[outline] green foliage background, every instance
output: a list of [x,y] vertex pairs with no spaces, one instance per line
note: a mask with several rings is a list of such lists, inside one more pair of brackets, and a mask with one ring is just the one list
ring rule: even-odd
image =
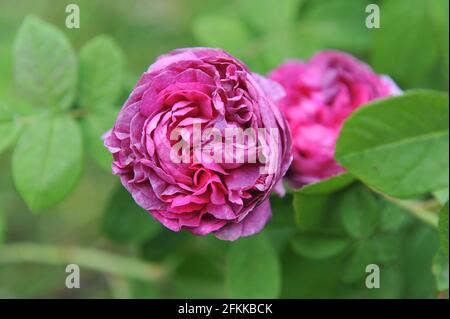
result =
[[[1,0],[0,5],[0,297],[124,298],[195,297],[329,298],[425,298],[448,297],[448,78],[448,0],[243,0],[239,1],[197,0],[152,1],[88,0],[61,1]],[[210,46],[223,48],[242,59],[256,72],[265,73],[288,58],[306,59],[320,49],[336,49],[348,51],[370,64],[377,72],[391,75],[405,92],[404,96],[373,103],[357,112],[347,121],[337,146],[336,158],[350,173],[296,191],[291,190],[284,199],[272,198],[273,218],[261,234],[232,243],[220,241],[211,236],[203,237],[167,231],[139,208],[110,172],[110,159],[99,138],[113,124],[116,113],[139,76],[157,56],[177,47]],[[67,3],[77,3],[81,11],[81,29],[65,29]],[[365,8],[371,2],[381,7],[381,29],[367,29]],[[367,264],[381,265],[381,289],[367,289],[365,285]],[[67,289],[65,266],[70,263],[80,264],[81,289]]]

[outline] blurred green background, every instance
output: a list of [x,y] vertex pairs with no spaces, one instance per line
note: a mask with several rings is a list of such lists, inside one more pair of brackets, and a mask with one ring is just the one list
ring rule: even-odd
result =
[[[66,34],[77,52],[90,39],[102,34],[111,36],[123,50],[127,65],[122,101],[140,75],[157,56],[179,47],[204,46],[222,47],[248,64],[253,70],[264,74],[285,60],[291,58],[306,59],[320,49],[336,49],[348,51],[370,64],[379,73],[389,74],[402,89],[425,88],[448,91],[448,0],[387,0],[381,1],[351,0],[243,0],[239,1],[199,0],[150,1],[138,0],[53,1],[49,0],[0,0],[0,100],[26,113],[30,106],[15,92],[12,67],[13,63],[12,48],[14,38],[24,18],[31,14],[53,24]],[[149,219],[136,219],[132,213],[144,215],[118,187],[118,179],[86,157],[85,169],[80,182],[68,198],[54,208],[39,214],[31,213],[15,189],[10,170],[11,154],[10,150],[0,155],[0,207],[2,211],[0,227],[5,229],[0,245],[0,251],[10,243],[21,242],[57,245],[86,247],[110,252],[116,256],[129,256],[129,260],[157,264],[170,275],[162,281],[145,280],[81,268],[81,289],[67,289],[64,284],[66,276],[64,265],[48,265],[44,263],[0,263],[0,297],[124,298],[191,297],[227,297],[226,280],[226,252],[233,244],[216,240],[213,236],[197,237],[184,233],[172,233]],[[431,267],[438,243],[437,233],[407,215],[402,220],[404,231],[396,233],[390,240],[400,245],[396,252],[400,257],[387,268],[383,288],[375,292],[344,279],[347,255],[341,255],[325,260],[311,260],[295,254],[288,242],[289,236],[296,232],[290,198],[273,201],[274,218],[264,233],[272,242],[282,261],[281,297],[293,298],[312,297],[394,297],[436,297],[436,289]],[[65,6],[70,3],[78,3],[81,13],[81,29],[65,29]],[[365,8],[370,2],[380,5],[381,29],[367,29]]]

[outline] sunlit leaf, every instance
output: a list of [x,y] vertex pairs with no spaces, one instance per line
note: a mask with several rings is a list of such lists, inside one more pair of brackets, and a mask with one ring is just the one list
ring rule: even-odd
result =
[[11,108],[5,104],[0,103],[0,153],[11,145],[16,139],[22,127],[15,115],[15,114]]
[[82,106],[90,110],[96,110],[111,107],[116,104],[118,99],[121,95],[123,86],[124,76],[124,57],[121,50],[111,37],[104,36],[99,36],[87,42],[80,52],[80,102]]
[[39,211],[53,206],[65,198],[74,188],[81,174],[83,163],[82,136],[77,123],[69,117],[65,116],[47,118],[40,118],[32,125],[27,128],[21,136],[14,151],[12,162],[13,177],[16,187],[30,208],[34,211]]
[[68,40],[63,33],[53,26],[33,16],[29,16],[24,21],[16,37],[13,51],[14,55],[14,75],[16,86],[20,92],[31,100],[37,107],[68,109],[75,99],[77,81],[77,62],[75,54]]
[[378,190],[397,197],[409,197],[426,193],[448,187],[449,177],[449,121],[448,95],[429,91],[415,91],[401,96],[374,102],[369,105],[358,110],[348,119],[343,128],[337,143],[335,158],[353,175],[359,178],[365,183]]
[[106,108],[101,112],[94,112],[90,113],[82,120],[81,125],[87,150],[93,159],[103,168],[107,171],[111,172],[112,157],[110,152],[104,147],[103,138],[104,134],[113,127],[117,114],[117,110],[113,108]]

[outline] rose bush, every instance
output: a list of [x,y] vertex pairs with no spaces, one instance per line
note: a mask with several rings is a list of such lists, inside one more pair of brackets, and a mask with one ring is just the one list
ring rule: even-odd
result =
[[286,96],[279,101],[279,106],[288,121],[293,137],[292,143],[294,160],[287,176],[293,187],[299,187],[340,173],[344,171],[334,159],[334,150],[337,137],[346,118],[355,110],[362,105],[375,99],[397,94],[401,92],[394,82],[388,77],[375,74],[370,67],[348,54],[335,51],[322,51],[311,58],[308,62],[304,62],[295,60],[286,62],[272,71],[269,77],[282,85],[286,92]]
[[[383,16],[381,29],[366,30],[363,23],[366,17],[366,1],[264,1],[229,1],[206,8],[203,2],[174,1],[162,10],[147,4],[124,10],[125,3],[117,7],[106,1],[84,1],[82,11],[101,14],[82,14],[83,28],[67,32],[44,21],[65,20],[60,6],[48,6],[47,1],[28,1],[30,5],[14,6],[15,1],[1,0],[8,9],[0,11],[2,44],[0,64],[0,298],[293,298],[448,298],[448,252],[449,118],[447,53],[442,36],[448,33],[448,0],[416,1],[414,7],[407,0],[377,1]],[[156,54],[189,42],[203,46],[225,48],[247,61],[252,69],[265,73],[284,59],[324,48],[339,48],[360,54],[377,70],[381,70],[401,83],[404,94],[379,100],[354,112],[341,127],[334,157],[350,175],[294,191],[281,199],[270,196],[273,219],[260,234],[229,243],[218,241],[213,234],[201,237],[169,231],[136,204],[117,176],[111,176],[111,154],[104,146],[101,137],[112,128],[118,115],[117,103],[131,92],[126,74],[145,71]],[[190,213],[172,209],[182,205],[169,198],[172,188],[199,201],[218,202],[219,181],[210,182],[211,195],[202,194],[199,185],[208,181],[200,167],[205,165],[232,194],[230,178],[246,182],[250,176],[238,172],[238,167],[254,167],[255,162],[218,164],[225,172],[216,173],[207,159],[187,166],[198,148],[182,149],[184,164],[164,158],[169,153],[164,140],[184,147],[197,122],[204,128],[246,128],[249,115],[239,104],[257,105],[261,115],[255,126],[269,126],[270,111],[255,99],[260,89],[280,97],[285,90],[250,74],[252,85],[236,86],[220,75],[236,66],[208,62],[196,52],[184,51],[182,60],[169,62],[176,54],[161,59],[134,94],[146,112],[164,98],[164,105],[152,113],[144,113],[144,125],[136,112],[123,111],[112,138],[118,170],[123,170],[123,181],[145,200],[147,186],[158,195],[158,180],[168,191],[148,205],[165,205],[180,218]],[[83,269],[90,268],[89,276],[82,276],[84,289],[61,290],[62,275],[46,264],[65,267],[71,258]],[[367,289],[361,284],[366,276],[365,260],[382,268],[380,289]],[[220,110],[227,99],[226,126],[219,115],[203,116],[209,97]],[[277,165],[275,147],[261,145],[261,152]],[[177,174],[186,174],[186,166],[197,174],[191,186]],[[355,73],[347,71],[340,89],[347,92]],[[237,191],[243,202],[262,190]],[[3,18],[24,16],[39,11],[44,19],[33,16],[22,19]],[[198,114],[186,104],[189,97],[199,109]],[[102,30],[115,30],[112,37],[96,33]],[[76,51],[67,36],[76,34]],[[178,95],[168,98],[163,91],[167,88]],[[182,140],[170,138],[180,128]],[[197,194],[189,194],[185,187],[198,188]],[[295,69],[287,84],[296,83]],[[175,181],[171,185],[163,174],[171,175]],[[150,131],[139,139],[139,129]],[[176,101],[180,95],[187,96],[184,103]],[[207,54],[225,59],[214,50]],[[208,145],[207,139],[191,137]],[[223,91],[237,95],[228,99]],[[222,139],[213,148],[221,149]]]
[[[234,240],[241,236],[248,236],[261,230],[271,216],[271,211],[268,196],[285,173],[291,161],[289,132],[286,124],[275,103],[275,98],[281,97],[283,93],[279,85],[250,72],[244,64],[222,50],[205,48],[179,49],[158,58],[141,77],[118,115],[115,125],[104,137],[105,145],[113,155],[113,173],[119,176],[124,187],[130,192],[137,203],[165,226],[174,231],[185,229],[197,235],[204,235],[214,232],[217,238],[227,240]],[[174,130],[182,128],[190,133],[199,122],[201,129],[215,128],[222,132],[227,128],[258,129],[275,129],[278,143],[270,145],[267,134],[258,137],[262,142],[257,151],[262,153],[266,163],[237,162],[221,163],[201,160],[177,163],[171,155],[176,142],[171,137]],[[265,174],[260,168],[268,163],[276,169]],[[185,142],[192,142],[193,136],[181,136]],[[211,147],[215,148],[225,142],[222,138]],[[197,155],[191,148],[191,159]],[[240,147],[236,141],[233,146]]]

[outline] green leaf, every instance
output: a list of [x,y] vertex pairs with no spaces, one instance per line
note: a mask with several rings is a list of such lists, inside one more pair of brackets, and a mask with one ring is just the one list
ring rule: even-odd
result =
[[380,205],[381,216],[380,217],[380,231],[392,231],[394,232],[399,230],[403,226],[404,226],[409,219],[409,216],[405,210],[397,205],[394,204],[387,201],[383,201]]
[[305,233],[303,234],[299,234],[294,237],[291,242],[294,251],[300,255],[307,258],[315,259],[319,259],[328,258],[336,255],[344,251],[348,247],[350,242],[347,238],[340,236],[323,234]]
[[432,270],[435,277],[436,281],[437,290],[440,292],[449,290],[449,267],[448,250],[447,254],[442,247],[438,252],[434,258]]
[[193,31],[195,36],[200,43],[205,46],[222,48],[233,54],[238,54],[247,46],[250,41],[250,36],[246,28],[239,19],[219,15],[215,16],[209,15],[200,18],[193,23]]
[[349,189],[344,189],[337,192],[324,195],[315,195],[303,194],[302,191],[297,191],[294,195],[294,199],[293,204],[295,212],[295,220],[298,228],[305,232],[326,232],[345,235],[345,230],[342,226],[341,218],[339,210],[337,208],[342,197]]
[[340,292],[338,285],[341,280],[341,276],[345,265],[342,254],[328,259],[312,259],[304,258],[287,249],[283,255],[282,258],[282,298],[335,298],[338,292]]
[[381,299],[399,299],[403,297],[403,278],[402,274],[401,269],[398,265],[394,264],[395,265],[384,266],[383,264],[380,268],[380,288],[374,289],[367,289],[364,282],[365,280],[362,283],[364,291],[367,293],[367,298],[372,299],[376,298]]
[[325,179],[315,183],[307,185],[295,191],[294,196],[293,205],[295,212],[295,220],[297,225],[301,230],[308,231],[318,230],[324,222],[325,217],[332,209],[336,200],[338,200],[339,196],[329,196],[352,183],[354,179],[349,174],[345,173]]
[[80,130],[76,122],[69,117],[62,116],[51,118],[41,118],[35,123],[27,128],[22,135],[14,151],[12,161],[13,179],[18,190],[32,211],[39,211],[53,206],[65,198],[74,188],[81,174],[83,164],[82,139]]
[[67,109],[71,106],[75,98],[77,82],[77,63],[75,54],[69,42],[62,32],[53,26],[35,17],[31,16],[25,19],[16,37],[13,50],[14,54],[14,73],[16,86],[21,93],[32,101],[37,106],[41,107]]
[[405,86],[410,87],[435,87],[436,80],[433,76],[432,72],[435,67],[442,68],[439,57],[440,51],[444,49],[443,35],[447,27],[444,23],[437,25],[438,20],[448,20],[448,0],[427,1],[417,0],[399,0],[397,1],[384,1],[380,9],[381,19],[381,28],[372,30],[374,37],[372,49],[372,64],[378,72],[388,74]]
[[119,185],[113,193],[110,199],[102,218],[102,232],[110,239],[119,243],[140,243],[158,233],[161,229],[160,224],[153,219],[149,213],[137,205],[129,193],[122,185]]
[[79,58],[80,60],[80,102],[82,106],[90,110],[102,109],[105,105],[108,107],[116,103],[122,92],[124,77],[124,56],[121,50],[112,38],[105,36],[99,36],[89,41],[81,50]]
[[371,236],[375,231],[379,223],[380,218],[379,211],[379,207],[375,195],[368,190],[358,186],[346,192],[343,195],[338,205],[338,209],[341,215],[343,226],[349,235],[355,238],[366,238]]
[[448,202],[447,202],[440,212],[439,217],[439,230],[441,245],[443,251],[446,255],[448,258],[449,250],[449,207]]
[[444,205],[448,200],[449,198],[449,188],[444,188],[446,189],[438,190],[433,192],[433,195],[439,202],[440,203]]
[[15,141],[21,130],[22,126],[23,125],[19,124],[12,109],[8,106],[4,104],[0,103],[0,153],[8,147]]
[[315,183],[309,184],[296,191],[301,194],[316,195],[320,195],[329,194],[337,191],[351,184],[355,180],[349,173],[344,173],[339,175],[333,176]]
[[227,258],[226,282],[229,296],[232,298],[275,298],[279,296],[281,287],[281,276],[280,263],[277,254],[269,241],[262,235],[241,238],[232,245]]
[[87,109],[88,113],[82,123],[82,127],[88,152],[95,161],[107,171],[111,171],[111,155],[104,146],[102,137],[113,125],[117,115],[117,111],[114,105],[121,96],[124,78],[124,55],[113,39],[106,36],[98,36],[87,43],[82,49],[80,53],[80,104]]
[[356,248],[349,259],[345,268],[342,279],[346,283],[354,283],[360,281],[367,273],[365,272],[367,265],[375,263],[374,256],[376,256],[374,248],[370,243],[366,242],[361,242]]
[[345,123],[337,143],[335,157],[350,173],[375,189],[395,197],[411,197],[448,187],[449,175],[448,155],[449,151],[449,121],[448,95],[429,91],[413,91],[402,96],[377,101],[356,111]]
[[295,221],[299,229],[307,231],[318,229],[323,222],[327,213],[330,201],[330,196],[324,195],[304,195],[297,192],[294,196],[293,204],[295,212]]
[[404,298],[428,298],[435,297],[435,291],[436,289],[434,276],[432,272],[432,266],[433,260],[439,248],[439,239],[437,233],[433,228],[418,223],[416,229],[409,233],[407,238],[405,238],[402,249],[402,270],[404,277]]
[[221,264],[216,264],[216,259],[209,258],[210,256],[193,252],[183,258],[183,259],[177,267],[175,277],[175,287],[178,296],[189,298],[223,298],[223,286],[222,269]]
[[85,143],[88,151],[92,158],[104,169],[109,172],[111,171],[112,158],[111,154],[104,145],[102,137],[113,125],[116,118],[117,110],[113,109],[104,109],[102,114],[90,113],[82,120],[82,127]]
[[[399,234],[381,234],[367,240],[358,242],[356,247],[348,259],[347,263],[342,275],[343,282],[348,283],[355,283],[364,288],[365,292],[363,293],[368,293],[367,289],[364,285],[364,279],[367,275],[366,268],[369,264],[375,264],[382,267],[381,272],[381,277],[383,277],[386,269],[392,269],[381,266],[391,263],[400,257],[400,245]],[[387,283],[385,281],[381,281],[381,288],[387,288],[382,285]],[[385,294],[390,290],[386,289]]]
[[294,234],[296,230],[294,219],[294,210],[292,204],[292,194],[286,193],[283,199],[276,195],[271,195],[270,201],[272,212],[272,217],[270,221],[266,226],[265,233],[278,252],[282,251],[288,242],[292,234]]
[[401,247],[399,239],[400,233],[379,233],[369,239],[369,244],[373,247],[374,253],[374,262],[386,264],[391,263],[395,261],[399,258],[401,251]]

